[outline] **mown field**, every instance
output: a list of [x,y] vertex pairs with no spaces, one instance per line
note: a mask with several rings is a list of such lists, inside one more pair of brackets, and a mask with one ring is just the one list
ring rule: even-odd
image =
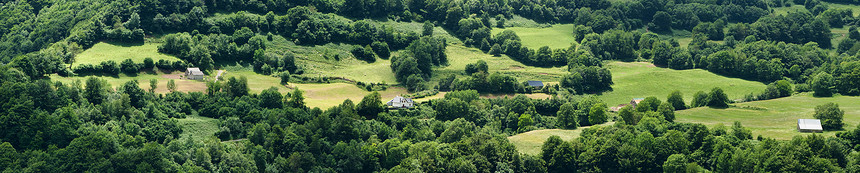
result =
[[[485,53],[478,49],[465,47],[457,45],[448,45],[446,52],[448,56],[449,65],[442,67],[436,69],[434,77],[431,81],[438,81],[439,78],[451,74],[461,75],[461,78],[465,76],[464,70],[466,65],[477,62],[479,60],[483,60],[487,62],[490,73],[498,72],[515,77],[520,81],[537,80],[548,82],[558,82],[564,74],[568,74],[566,66],[550,68],[528,66],[513,60],[505,55],[496,57]],[[435,86],[437,83],[431,82],[428,85]]]
[[[239,77],[243,76],[248,78],[248,85],[252,93],[258,93],[269,88],[274,87],[280,92],[285,94],[294,90],[292,89],[298,89],[304,92],[305,101],[308,107],[318,107],[325,109],[339,105],[348,98],[357,104],[365,96],[371,93],[353,84],[343,83],[326,83],[322,84],[318,83],[305,84],[299,83],[290,83],[288,87],[280,84],[280,79],[275,77],[258,74],[252,71],[244,70],[233,70],[223,74],[225,80],[231,77]],[[382,96],[382,101],[385,102],[398,95],[409,94],[404,88],[398,87],[391,87],[384,91],[378,91]]]
[[172,61],[180,60],[174,56],[163,54],[158,52],[158,47],[162,43],[156,43],[148,42],[141,44],[113,43],[101,42],[96,44],[91,48],[84,51],[76,55],[75,62],[73,66],[77,66],[83,64],[98,64],[104,61],[112,60],[120,63],[126,59],[131,59],[136,63],[143,63],[144,59],[148,57],[153,59],[156,62],[162,59]]
[[654,96],[661,100],[665,100],[668,95],[675,90],[681,91],[687,104],[691,102],[694,94],[699,91],[709,92],[712,87],[720,87],[725,91],[729,98],[733,100],[740,98],[750,93],[759,93],[765,89],[766,85],[762,83],[735,78],[724,77],[701,69],[677,70],[655,67],[651,63],[641,62],[611,62],[608,66],[613,76],[614,85],[612,85],[613,90],[596,95],[611,107],[620,104],[627,103],[634,98],[641,98]]
[[[541,151],[541,147],[546,140],[550,137],[555,135],[560,137],[563,141],[569,141],[575,138],[579,137],[583,130],[594,126],[589,126],[587,127],[581,127],[573,130],[555,129],[550,129],[536,130],[523,133],[508,137],[509,141],[516,146],[517,150],[521,153],[532,155],[538,155]],[[599,126],[611,126],[615,122],[610,122]]]
[[151,89],[150,88],[149,80],[154,79],[158,80],[158,84],[155,93],[166,93],[170,91],[167,88],[167,84],[169,80],[173,79],[177,87],[177,91],[186,92],[205,91],[206,87],[205,83],[201,81],[180,79],[180,75],[185,73],[180,71],[174,71],[169,73],[165,73],[158,71],[160,72],[142,72],[138,74],[129,76],[125,74],[120,74],[116,76],[97,75],[64,77],[54,74],[49,77],[54,81],[59,81],[68,84],[76,81],[80,81],[82,86],[84,87],[86,79],[90,77],[95,77],[106,80],[113,88],[118,88],[128,81],[137,80],[140,88],[147,90]]
[[[741,122],[743,126],[750,129],[755,137],[759,135],[772,138],[784,140],[788,140],[797,135],[808,135],[811,133],[801,133],[796,131],[797,119],[812,119],[815,106],[833,102],[839,104],[840,108],[845,112],[844,117],[845,129],[855,129],[860,121],[860,97],[839,96],[824,98],[811,97],[811,93],[804,93],[793,96],[784,98],[769,100],[734,104],[735,107],[724,109],[714,109],[705,107],[686,110],[676,112],[677,122],[701,123],[713,128],[718,124],[724,124],[729,129],[733,122],[737,121]],[[826,136],[831,136],[835,135],[836,131],[829,131],[822,134]]]
[[505,30],[511,30],[517,33],[517,35],[521,38],[523,45],[532,49],[537,49],[544,46],[549,46],[550,48],[557,49],[567,48],[576,43],[575,39],[573,37],[573,32],[574,24],[560,24],[545,28],[527,27],[519,27],[497,28],[493,28],[492,33],[494,35],[500,33]]

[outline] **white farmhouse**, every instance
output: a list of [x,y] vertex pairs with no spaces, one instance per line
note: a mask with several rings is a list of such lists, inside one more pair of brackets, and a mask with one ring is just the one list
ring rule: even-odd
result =
[[405,98],[400,96],[396,96],[395,98],[387,102],[386,105],[391,108],[411,108],[415,105],[414,104],[413,100],[409,98]]

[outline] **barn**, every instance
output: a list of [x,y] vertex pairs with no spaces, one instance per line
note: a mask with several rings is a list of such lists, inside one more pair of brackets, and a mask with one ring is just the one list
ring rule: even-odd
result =
[[187,68],[185,75],[187,79],[196,80],[200,80],[204,79],[205,74],[198,68]]
[[821,121],[818,119],[798,119],[798,123],[797,127],[799,132],[808,132],[819,133],[823,132],[823,127],[822,129]]

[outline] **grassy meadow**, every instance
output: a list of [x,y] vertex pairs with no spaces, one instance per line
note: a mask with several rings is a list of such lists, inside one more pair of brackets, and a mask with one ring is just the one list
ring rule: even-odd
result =
[[[555,135],[560,137],[564,141],[569,141],[575,138],[579,137],[583,130],[594,126],[588,126],[586,127],[581,127],[573,130],[555,129],[551,129],[535,130],[515,135],[508,137],[509,141],[516,146],[517,150],[521,153],[532,155],[538,155],[541,151],[541,147],[546,140],[550,137]],[[614,122],[610,122],[605,124],[597,126],[605,126],[614,124]]]
[[521,38],[523,45],[532,49],[537,49],[543,46],[549,46],[550,48],[557,49],[567,48],[576,43],[576,42],[573,36],[573,32],[574,24],[560,24],[545,28],[523,27],[493,28],[492,33],[494,35],[500,33],[505,30],[511,30],[517,33],[517,35]]
[[[237,77],[245,76],[248,80],[248,85],[252,93],[257,93],[272,87],[278,88],[278,91],[285,94],[296,89],[303,90],[307,107],[318,107],[325,109],[339,105],[348,98],[357,104],[365,96],[371,93],[353,84],[343,83],[311,83],[307,84],[299,83],[290,83],[288,87],[280,84],[280,79],[276,77],[263,75],[247,70],[234,70],[223,73],[223,77],[226,79],[230,77]],[[378,91],[382,96],[382,101],[386,102],[395,96],[409,93],[404,88],[398,87],[391,87],[384,91]]]
[[680,90],[684,96],[684,100],[689,104],[692,100],[694,94],[699,91],[709,92],[712,87],[719,87],[723,89],[730,99],[738,99],[750,93],[759,93],[765,89],[766,85],[762,83],[735,78],[724,77],[701,69],[677,70],[655,67],[651,63],[641,62],[611,62],[608,66],[612,74],[614,85],[612,85],[613,90],[596,95],[611,107],[620,104],[627,103],[634,98],[641,98],[654,96],[661,100],[665,100],[670,93],[675,90]]
[[163,54],[158,52],[158,47],[162,43],[154,43],[148,42],[141,44],[114,43],[104,42],[99,42],[92,47],[76,55],[74,66],[85,64],[98,64],[104,61],[112,60],[120,63],[126,59],[131,59],[136,63],[143,63],[144,59],[148,57],[153,59],[156,62],[161,59],[172,61],[180,60],[174,56]]
[[[860,97],[838,96],[823,98],[812,97],[810,93],[803,93],[789,97],[777,99],[734,104],[735,107],[724,109],[714,109],[705,107],[679,111],[676,112],[676,122],[702,123],[712,128],[718,124],[722,124],[728,128],[730,128],[733,122],[737,121],[741,122],[743,126],[751,130],[754,137],[759,135],[766,137],[783,140],[790,140],[793,136],[811,134],[797,132],[797,119],[813,119],[814,107],[831,102],[837,103],[844,112],[844,129],[855,129],[860,121]],[[835,135],[836,131],[827,131],[822,134],[826,136],[831,136]]]
[[[449,65],[437,68],[434,77],[431,81],[438,81],[438,78],[451,74],[461,75],[461,77],[465,76],[464,70],[466,65],[477,62],[479,60],[483,60],[487,62],[490,73],[498,72],[515,77],[520,81],[533,80],[537,80],[553,82],[559,81],[564,74],[568,74],[566,66],[549,68],[528,66],[513,60],[505,55],[496,57],[482,52],[481,50],[457,45],[448,45],[446,52],[448,59]],[[428,85],[437,85],[432,82]]]
[[119,74],[118,76],[99,75],[83,76],[78,76],[64,77],[54,74],[49,77],[53,80],[68,84],[76,81],[80,81],[82,86],[85,85],[86,79],[92,76],[103,79],[114,88],[118,88],[128,81],[137,80],[141,89],[150,90],[150,80],[153,79],[159,80],[155,92],[158,93],[168,93],[167,84],[169,80],[173,79],[177,87],[177,91],[186,92],[205,91],[206,87],[205,83],[201,81],[182,79],[179,77],[185,73],[180,71],[175,71],[168,73],[166,73],[160,72],[144,72],[134,75]]

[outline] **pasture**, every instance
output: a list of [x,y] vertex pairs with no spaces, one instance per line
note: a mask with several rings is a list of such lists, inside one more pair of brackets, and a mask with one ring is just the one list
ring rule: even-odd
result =
[[[521,153],[531,155],[538,155],[541,151],[541,147],[546,140],[550,137],[555,135],[560,137],[564,141],[570,141],[575,138],[579,137],[583,130],[595,126],[589,126],[585,127],[581,127],[573,130],[555,129],[549,129],[535,130],[507,137],[508,139],[517,149]],[[611,126],[615,122],[611,122],[596,126]]]
[[730,99],[738,99],[750,93],[758,93],[764,90],[767,86],[763,83],[735,78],[724,77],[701,69],[677,70],[655,67],[651,63],[641,62],[611,62],[608,66],[612,74],[614,84],[611,91],[605,92],[597,95],[597,97],[603,100],[610,107],[620,104],[627,103],[634,98],[641,98],[654,96],[661,100],[665,100],[670,93],[675,90],[681,91],[687,104],[691,102],[694,94],[699,91],[709,92],[712,87],[719,87],[723,89]]
[[[100,75],[90,75],[95,77],[106,80],[111,87],[118,88],[128,81],[137,80],[139,87],[145,90],[150,90],[150,80],[153,79],[159,80],[155,92],[158,93],[168,93],[167,84],[169,80],[173,79],[177,87],[177,91],[188,92],[205,91],[206,87],[205,83],[201,81],[182,79],[178,78],[185,72],[177,71],[167,73],[159,72],[144,72],[134,75],[120,74],[116,76]],[[69,84],[79,80],[84,88],[86,79],[90,77],[90,76],[76,76],[64,77],[54,74],[49,77],[54,81],[58,81],[67,84]]]
[[[498,57],[483,53],[480,49],[470,48],[457,45],[448,45],[446,52],[449,64],[435,69],[432,81],[437,81],[448,74],[455,74],[461,76],[465,76],[464,70],[467,64],[475,63],[479,60],[484,60],[488,65],[489,72],[492,73],[496,72],[512,76],[516,78],[520,81],[535,80],[555,82],[559,81],[563,75],[568,74],[566,66],[548,68],[540,67],[528,66],[513,60],[506,55],[498,56]],[[431,82],[427,85],[437,85],[433,82]]]
[[537,49],[544,46],[548,46],[554,49],[560,49],[569,48],[571,45],[576,44],[573,33],[574,24],[560,24],[545,28],[527,27],[519,27],[497,28],[493,28],[492,34],[495,35],[505,30],[513,30],[520,37],[524,46],[533,49]]
[[[365,96],[371,93],[353,84],[343,83],[290,83],[288,87],[280,84],[280,79],[276,77],[263,75],[247,70],[233,70],[223,74],[224,79],[231,77],[239,77],[244,76],[248,79],[248,83],[251,93],[258,93],[269,88],[273,87],[277,88],[279,92],[285,94],[294,90],[292,89],[298,89],[304,92],[305,101],[307,106],[312,108],[317,107],[325,109],[339,105],[348,98],[356,104]],[[383,103],[398,95],[409,94],[404,88],[398,87],[390,87],[384,91],[377,91],[381,94]]]
[[76,55],[75,61],[73,66],[84,64],[98,64],[104,61],[112,60],[120,63],[126,59],[130,59],[136,63],[143,63],[144,59],[148,57],[153,59],[155,63],[160,60],[178,61],[179,59],[173,56],[164,54],[158,52],[158,47],[162,43],[156,43],[148,42],[141,44],[113,43],[107,42],[99,42],[92,47]]
[[[750,102],[734,104],[734,107],[723,109],[715,109],[704,107],[678,111],[676,113],[676,122],[700,123],[712,127],[718,124],[724,124],[729,129],[733,122],[737,121],[741,122],[743,126],[751,130],[753,137],[760,136],[783,140],[790,140],[793,136],[800,135],[808,135],[812,133],[803,133],[797,132],[797,119],[813,119],[814,107],[831,102],[837,103],[844,112],[844,128],[848,130],[856,128],[860,120],[860,97],[838,96],[823,98],[812,97],[810,93],[802,93],[789,97],[770,100]],[[834,136],[837,131],[827,131],[822,134],[828,136]]]

